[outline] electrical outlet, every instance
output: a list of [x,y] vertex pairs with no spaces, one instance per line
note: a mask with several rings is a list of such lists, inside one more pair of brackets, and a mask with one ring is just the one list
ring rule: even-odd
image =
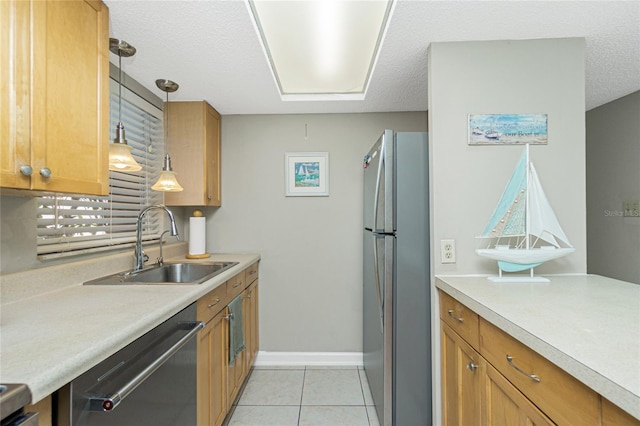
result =
[[638,200],[627,200],[623,202],[623,216],[626,217],[640,217],[640,201]]
[[451,239],[442,239],[441,242],[441,263],[445,264],[450,263],[456,263],[455,240]]

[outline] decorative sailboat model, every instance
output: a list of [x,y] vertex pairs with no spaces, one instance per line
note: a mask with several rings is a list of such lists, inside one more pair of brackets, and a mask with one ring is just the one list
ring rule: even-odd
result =
[[[545,262],[565,256],[575,251],[569,242],[556,217],[543,190],[534,166],[529,160],[529,143],[525,149],[497,206],[480,238],[487,238],[491,240],[490,247],[476,250],[476,254],[498,261],[499,276],[488,277],[490,280],[498,282],[550,282],[546,277],[534,276],[533,269]],[[503,272],[518,272],[530,269],[530,275],[515,275],[503,276]]]

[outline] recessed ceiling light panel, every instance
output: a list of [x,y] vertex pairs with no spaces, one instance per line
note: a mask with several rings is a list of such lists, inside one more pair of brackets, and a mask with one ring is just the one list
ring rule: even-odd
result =
[[252,13],[282,96],[301,94],[364,94],[387,23],[393,1],[377,0],[363,1],[331,0],[276,1],[248,0]]

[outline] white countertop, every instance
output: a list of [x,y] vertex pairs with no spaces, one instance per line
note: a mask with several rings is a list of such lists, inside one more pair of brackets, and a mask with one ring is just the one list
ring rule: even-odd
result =
[[[31,390],[33,404],[47,396],[198,299],[239,272],[260,259],[259,254],[237,254],[215,255],[199,261],[235,261],[239,264],[200,285],[98,285],[84,286],[80,282],[31,297],[14,300],[0,305],[0,383],[26,383]],[[181,258],[166,261],[198,262]]]
[[438,276],[435,285],[513,337],[519,340],[600,394],[640,420],[640,285],[593,275],[550,276],[551,283],[495,283],[488,281],[486,277],[472,276]]

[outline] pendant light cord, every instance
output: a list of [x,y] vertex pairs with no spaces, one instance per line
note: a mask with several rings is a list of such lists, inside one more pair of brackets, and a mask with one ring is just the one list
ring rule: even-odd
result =
[[118,53],[119,59],[119,97],[118,95],[119,100],[118,113],[118,118],[120,124],[122,122],[121,117],[121,112],[122,96],[121,92],[122,86],[122,67],[121,63],[122,59],[122,54],[119,50],[119,55]]
[[169,127],[168,123],[169,117],[169,93],[167,90],[166,95],[166,120],[165,127],[166,125],[165,132],[165,138],[166,140],[164,145],[165,151],[165,155],[168,155],[169,151],[168,146],[169,148]]

